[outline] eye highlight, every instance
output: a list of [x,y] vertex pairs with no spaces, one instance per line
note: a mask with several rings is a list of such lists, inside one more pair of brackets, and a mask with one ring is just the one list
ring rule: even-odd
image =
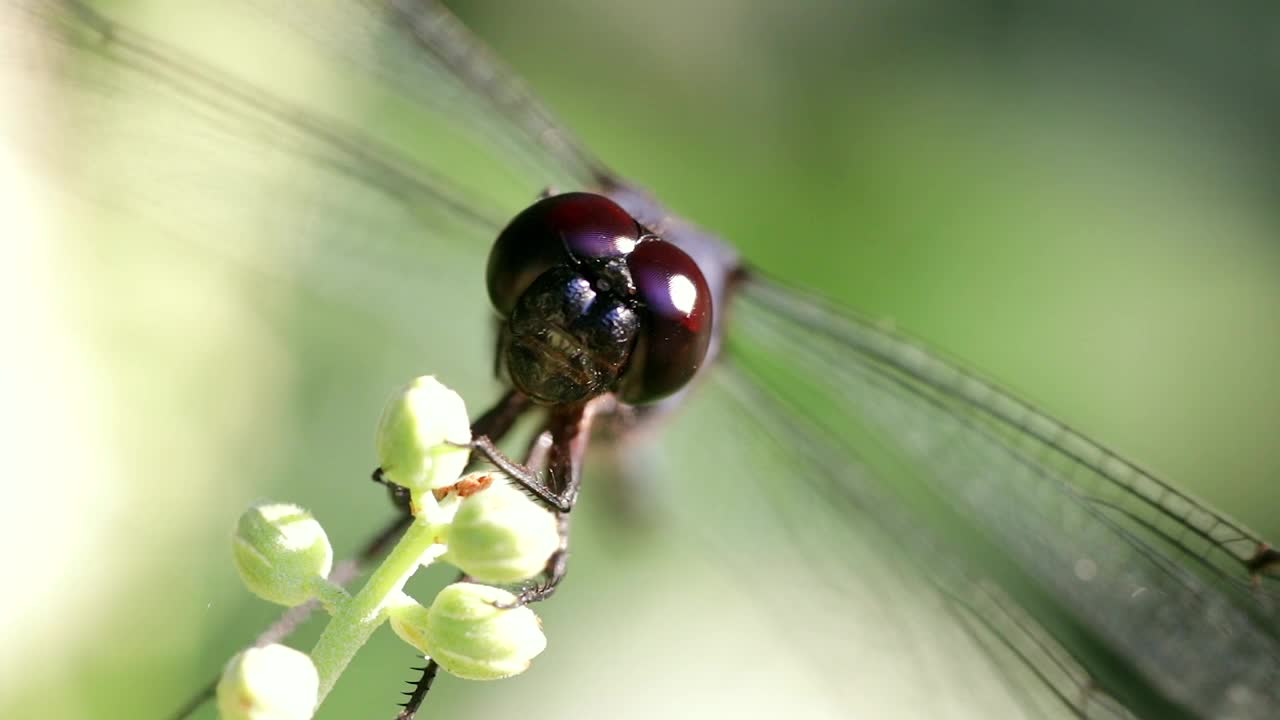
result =
[[710,290],[703,275],[691,257],[674,245],[659,239],[651,239],[639,244],[626,260],[643,307],[645,325],[619,389],[620,397],[627,403],[653,402],[678,390],[688,382],[702,365],[711,340],[712,326],[712,303]]

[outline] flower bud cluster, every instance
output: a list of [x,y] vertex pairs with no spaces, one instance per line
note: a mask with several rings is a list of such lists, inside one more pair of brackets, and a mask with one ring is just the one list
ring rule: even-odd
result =
[[[258,503],[240,517],[233,538],[233,557],[240,576],[251,592],[273,603],[293,607],[318,598],[335,617],[311,656],[277,644],[244,651],[229,663],[217,690],[222,718],[290,720],[309,717],[355,651],[379,622],[389,619],[396,634],[454,675],[473,680],[499,679],[521,673],[546,646],[538,617],[507,590],[474,583],[455,583],[442,590],[426,608],[401,591],[413,569],[441,557],[478,582],[508,584],[537,577],[561,542],[555,517],[495,473],[475,473],[459,479],[469,459],[470,427],[462,399],[430,376],[414,380],[391,399],[379,423],[376,446],[383,479],[409,489],[417,520],[355,598],[328,580],[334,554],[324,529],[310,513],[290,503]],[[333,625],[348,621],[361,626],[350,631]],[[355,647],[334,649],[348,637]]]

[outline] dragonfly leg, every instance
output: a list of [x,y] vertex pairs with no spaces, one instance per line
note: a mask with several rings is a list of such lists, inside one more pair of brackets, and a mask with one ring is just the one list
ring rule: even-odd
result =
[[484,436],[497,440],[501,440],[515,423],[531,406],[529,399],[522,394],[514,390],[510,390],[491,408],[474,421],[471,426],[471,435],[476,436]]
[[401,707],[401,711],[396,715],[396,720],[413,720],[432,685],[439,669],[438,663],[433,658],[427,658],[427,664],[420,668],[414,668],[422,673],[417,681],[409,681],[414,686],[412,691],[405,693],[408,697]]
[[[548,420],[546,428],[531,444],[526,464],[519,465],[502,455],[501,459],[534,479],[536,484],[523,486],[536,497],[550,496],[555,502],[549,503],[557,512],[557,525],[559,544],[544,566],[542,582],[521,592],[512,604],[498,607],[515,607],[544,600],[553,595],[567,573],[569,533],[569,512],[578,498],[581,482],[581,467],[594,412],[586,406],[553,411]],[[545,462],[549,483],[543,484],[533,467],[543,467]],[[520,483],[520,477],[513,474],[513,478]]]
[[495,603],[495,608],[508,609],[546,600],[552,596],[567,574],[569,530],[569,515],[560,513],[557,517],[558,531],[560,540],[559,545],[549,558],[543,572],[543,580],[535,585],[524,590],[516,596],[515,602],[510,603]]
[[476,435],[469,445],[473,451],[484,457],[505,473],[529,495],[549,508],[561,514],[571,511],[578,497],[581,478],[581,465],[589,433],[592,414],[584,405],[552,411],[544,432],[550,434],[550,444],[544,448],[539,437],[532,446],[530,459],[541,465],[545,452],[546,474],[540,473],[531,466],[531,462],[519,463],[504,454],[488,436]]
[[488,436],[476,436],[469,444],[473,451],[486,459],[504,473],[533,499],[558,512],[568,512],[572,507],[572,497],[554,492],[549,482],[544,481],[539,473],[526,465],[515,461],[502,452]]
[[387,489],[392,503],[397,509],[407,514],[411,511],[411,495],[408,489],[395,483],[391,482],[385,478],[382,468],[378,467],[372,472],[371,479],[373,482],[384,485]]

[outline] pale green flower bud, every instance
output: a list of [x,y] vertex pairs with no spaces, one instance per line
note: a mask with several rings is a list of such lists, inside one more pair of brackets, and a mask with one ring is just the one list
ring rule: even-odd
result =
[[[558,547],[560,540],[555,516],[508,483],[498,481],[488,488],[467,496],[461,503],[447,531],[448,552],[443,558],[479,582],[501,584],[518,582],[534,577],[543,570],[549,557]],[[474,473],[466,478],[491,473]]]
[[518,674],[527,669],[533,659],[545,649],[546,643],[538,618],[527,606],[501,609],[494,605],[515,603],[515,596],[499,588],[469,583],[456,583],[445,588],[437,595],[427,614],[425,632],[425,652],[438,662],[441,667],[452,674],[468,680],[495,680]]
[[243,581],[250,591],[268,601],[291,607],[307,602],[315,594],[318,582],[327,577],[332,567],[333,552],[324,530],[310,513],[294,505],[282,503],[256,504],[240,516],[233,538],[233,554],[236,567]]
[[407,596],[402,596],[399,602],[389,604],[387,608],[389,623],[396,634],[404,641],[425,655],[430,654],[427,648],[426,637],[428,622],[429,610]]
[[264,647],[248,649],[235,656],[227,665],[217,687],[217,702],[221,720],[306,720],[312,717],[318,700],[319,679],[317,671],[308,655],[283,645],[269,645]]
[[470,425],[462,398],[429,375],[416,379],[390,400],[381,417],[376,440],[379,463],[385,479],[419,493],[450,485],[456,481],[468,462],[470,450],[462,446],[470,441]]

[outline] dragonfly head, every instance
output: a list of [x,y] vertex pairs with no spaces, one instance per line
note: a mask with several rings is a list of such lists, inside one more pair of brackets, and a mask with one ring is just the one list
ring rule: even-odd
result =
[[700,268],[684,251],[648,232],[611,199],[589,193],[570,193],[542,199],[522,212],[499,235],[488,260],[487,285],[492,303],[505,320],[502,330],[505,366],[514,386],[537,403],[551,406],[578,403],[608,392],[616,392],[624,402],[635,404],[656,401],[682,388],[703,364],[712,333],[712,297]]

